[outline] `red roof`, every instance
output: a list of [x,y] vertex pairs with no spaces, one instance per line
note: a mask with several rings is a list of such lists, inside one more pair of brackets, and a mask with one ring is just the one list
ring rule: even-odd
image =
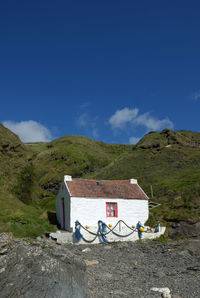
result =
[[100,180],[102,181],[94,180],[89,180],[85,179],[73,178],[72,181],[66,181],[67,186],[72,197],[81,197],[104,198],[113,198],[136,199],[148,199],[147,195],[145,194],[138,184],[132,184],[127,180]]

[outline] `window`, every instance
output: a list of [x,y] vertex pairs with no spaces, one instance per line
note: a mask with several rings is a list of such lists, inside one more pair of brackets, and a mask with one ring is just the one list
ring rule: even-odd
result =
[[107,202],[106,205],[106,216],[109,217],[117,217],[117,203],[113,203]]

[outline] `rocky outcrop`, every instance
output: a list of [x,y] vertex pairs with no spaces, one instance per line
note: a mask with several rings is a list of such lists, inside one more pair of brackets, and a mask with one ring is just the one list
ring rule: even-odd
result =
[[41,187],[42,189],[51,193],[55,195],[57,195],[59,190],[60,185],[60,181],[47,181],[47,182],[41,185]]
[[7,153],[18,152],[24,151],[24,147],[23,144],[17,135],[12,132],[1,124],[0,125],[0,153],[7,154]]
[[152,131],[148,133],[138,142],[137,147],[143,149],[149,149],[162,148],[167,147],[173,145],[177,145],[187,147],[194,147],[199,148],[200,144],[200,134],[196,132],[193,132],[188,130],[184,130],[174,131],[169,129],[165,129],[160,132],[158,132]]
[[87,296],[87,283],[85,271],[86,266],[80,257],[74,255],[66,248],[59,246],[49,244],[45,241],[30,243],[27,242],[22,239],[14,239],[11,234],[6,234],[4,233],[0,235],[0,280],[1,298],[8,297],[23,297],[30,298],[46,297],[53,298],[58,297],[62,298],[66,297],[83,298]]
[[194,238],[199,238],[200,240],[200,222],[192,223],[184,221],[176,221],[171,224],[171,228],[168,232],[168,236],[171,238],[181,237]]

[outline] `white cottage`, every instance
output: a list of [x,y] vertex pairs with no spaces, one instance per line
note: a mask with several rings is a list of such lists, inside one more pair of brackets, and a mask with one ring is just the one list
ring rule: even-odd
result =
[[78,220],[82,225],[97,226],[97,222],[100,220],[104,221],[107,225],[110,224],[114,225],[121,219],[129,225],[135,225],[140,220],[143,224],[147,221],[149,213],[148,208],[148,197],[138,184],[136,179],[124,180],[103,180],[99,181],[91,179],[85,179],[73,178],[69,175],[65,175],[56,200],[56,211],[57,219],[62,229],[69,231],[74,231],[75,225],[75,221]]

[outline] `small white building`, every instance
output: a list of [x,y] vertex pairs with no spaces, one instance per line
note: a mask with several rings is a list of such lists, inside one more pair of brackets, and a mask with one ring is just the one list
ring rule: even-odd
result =
[[136,224],[139,220],[144,224],[147,220],[149,215],[148,204],[148,197],[138,184],[136,179],[124,180],[101,180],[72,178],[71,176],[65,175],[57,196],[56,203],[56,211],[57,219],[62,229],[69,231],[75,231],[75,221],[79,221],[84,227],[85,225],[96,227],[99,220],[101,220],[107,224],[115,225],[120,220],[122,220],[131,226]]

